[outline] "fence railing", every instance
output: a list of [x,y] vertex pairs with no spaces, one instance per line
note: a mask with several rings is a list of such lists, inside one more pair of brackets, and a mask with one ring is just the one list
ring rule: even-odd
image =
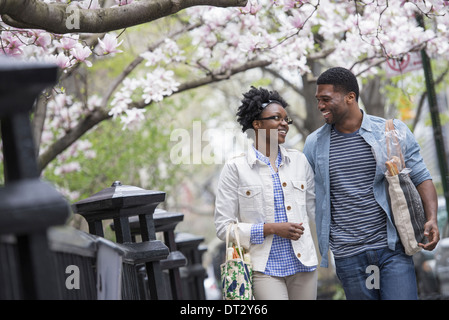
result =
[[[184,219],[182,214],[156,210],[157,206],[165,200],[165,192],[146,190],[117,182],[86,199],[77,202],[71,206],[51,185],[39,179],[30,121],[30,113],[37,96],[47,87],[55,83],[57,76],[57,67],[48,64],[24,62],[0,57],[0,119],[5,185],[0,188],[0,300],[11,299],[81,299],[85,300],[108,299],[205,299],[203,282],[206,273],[201,264],[205,247],[199,245],[205,238],[175,234],[175,227]],[[82,215],[88,223],[89,233],[65,225],[72,208],[73,213]],[[116,242],[104,239],[104,224],[111,219]],[[163,241],[157,239],[157,232],[163,236]]]

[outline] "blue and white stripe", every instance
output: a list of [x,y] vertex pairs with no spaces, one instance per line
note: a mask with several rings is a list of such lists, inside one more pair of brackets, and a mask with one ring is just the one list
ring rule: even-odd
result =
[[338,133],[333,127],[331,134],[329,166],[331,201],[331,213],[330,246],[335,258],[349,257],[369,249],[387,247],[386,214],[375,200],[373,190],[373,184],[376,168],[376,162],[370,146],[357,132],[349,134]]

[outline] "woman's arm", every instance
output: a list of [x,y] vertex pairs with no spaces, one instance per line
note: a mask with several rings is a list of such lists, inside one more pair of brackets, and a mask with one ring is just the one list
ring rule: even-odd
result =
[[302,235],[304,231],[304,228],[301,223],[282,222],[284,223],[268,223],[264,224],[264,236],[275,234],[281,237],[286,238],[292,240],[298,240]]

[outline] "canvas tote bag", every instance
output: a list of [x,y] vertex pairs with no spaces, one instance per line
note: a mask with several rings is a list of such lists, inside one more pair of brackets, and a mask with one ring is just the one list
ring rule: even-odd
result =
[[421,198],[415,186],[409,177],[410,169],[405,168],[405,162],[399,144],[398,138],[395,134],[393,120],[391,119],[386,121],[386,137],[387,155],[390,163],[386,164],[388,169],[388,165],[396,165],[396,171],[387,171],[385,176],[388,183],[388,190],[394,222],[402,244],[407,255],[412,255],[422,249],[417,243],[427,243],[427,239],[424,235],[424,226],[426,219],[422,203]]
[[228,259],[228,254],[226,254],[226,261],[220,265],[222,289],[222,295],[224,300],[253,300],[252,283],[252,268],[250,263],[244,261],[243,256],[243,252],[240,244],[237,224],[232,223],[228,225],[226,236],[226,252],[229,247],[230,249],[229,234],[231,228],[234,228],[234,233],[236,240],[239,254],[238,258]]

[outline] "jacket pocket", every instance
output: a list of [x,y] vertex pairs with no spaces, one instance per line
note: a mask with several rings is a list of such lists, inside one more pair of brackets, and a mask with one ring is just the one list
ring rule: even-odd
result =
[[306,196],[307,186],[306,181],[298,180],[294,181],[292,181],[293,189],[293,196],[296,202],[300,205],[305,205],[306,201]]
[[247,186],[238,188],[239,202],[239,206],[241,213],[248,211],[254,212],[255,211],[259,211],[262,206],[262,190],[261,186]]

